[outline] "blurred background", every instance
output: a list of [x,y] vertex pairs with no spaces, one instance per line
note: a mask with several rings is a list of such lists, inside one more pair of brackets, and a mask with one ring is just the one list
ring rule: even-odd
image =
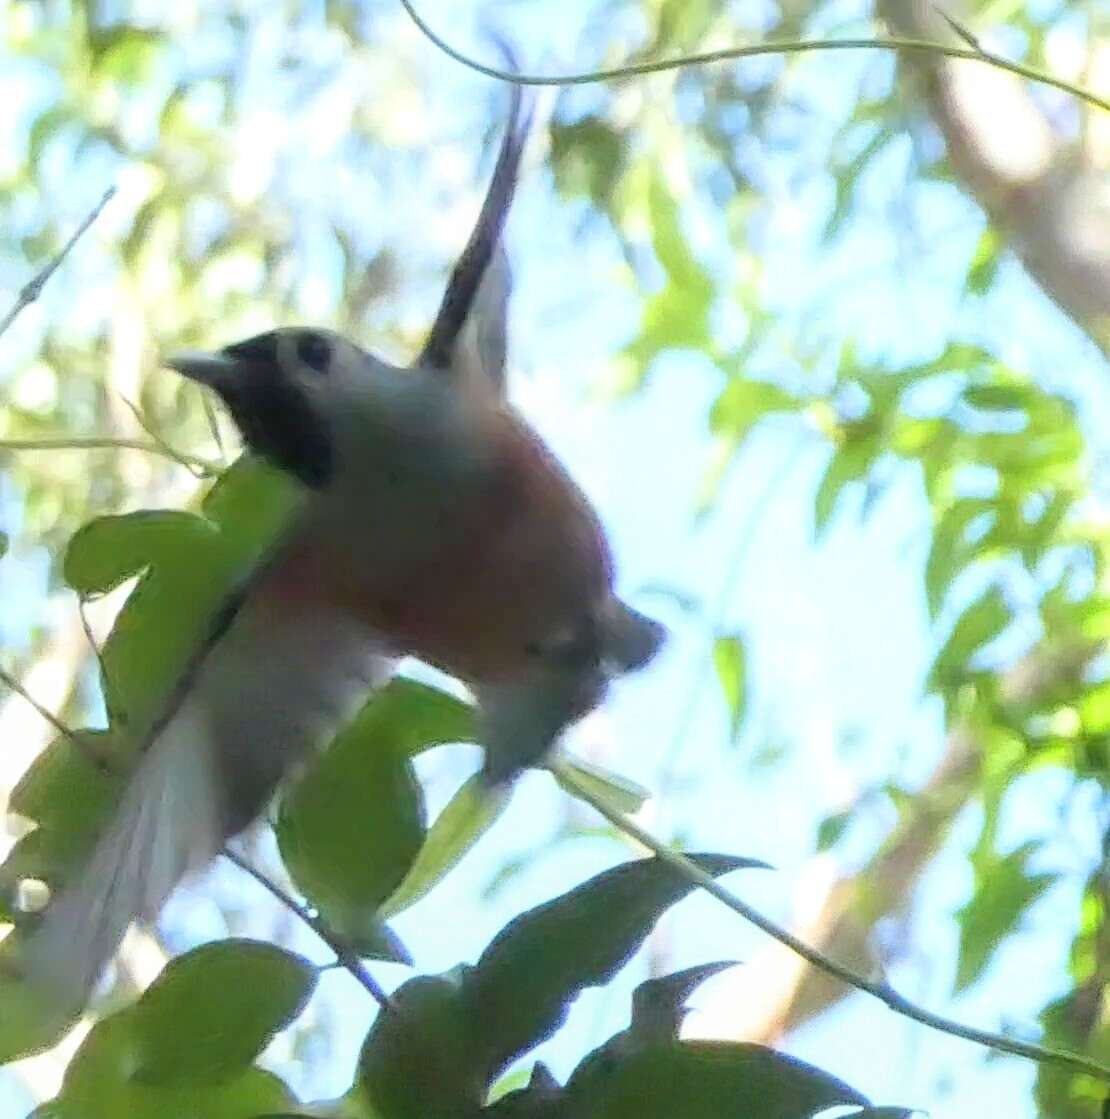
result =
[[[652,790],[640,822],[678,844],[763,858],[776,870],[733,881],[744,897],[841,961],[960,1021],[1108,1058],[1103,992],[1110,973],[1105,776],[1110,715],[1110,602],[1105,592],[1110,385],[1110,113],[981,64],[883,50],[765,56],[547,92],[507,235],[514,272],[511,394],[597,504],[614,542],[622,591],[673,631],[664,655],[572,733],[569,747]],[[415,353],[481,200],[509,93],[437,52],[394,0],[7,1],[0,24],[0,313],[113,184],[117,193],[41,295],[0,338],[0,658],[39,700],[77,725],[102,717],[90,640],[105,632],[120,597],[82,609],[59,575],[65,542],[90,517],[128,509],[187,506],[206,485],[177,456],[222,463],[236,454],[232,429],[158,361],[180,346],[218,346],[281,323],[327,324],[398,361]],[[925,1030],[814,974],[706,896],[679,905],[612,987],[586,993],[540,1056],[560,1075],[626,1021],[628,992],[643,978],[714,958],[744,961],[700,990],[687,1034],[766,1041],[828,1069],[874,1097],[948,1116],[1094,1116],[1093,1087]],[[932,4],[910,0],[739,3],[693,0],[424,2],[421,13],[457,47],[496,64],[489,28],[513,42],[527,72],[566,73],[753,42],[889,35],[961,42]],[[626,842],[538,773],[522,780],[509,809],[453,874],[394,925],[425,973],[471,960],[510,917],[630,855]],[[1110,97],[1110,11],[1092,0],[971,0],[944,8],[993,50]],[[121,975],[147,981],[167,955],[229,932],[270,937],[323,960],[323,947],[259,888],[225,865],[175,896],[155,936],[130,941]],[[306,1099],[342,1094],[374,1008],[347,974],[329,972],[305,1015],[270,1047],[266,1060]],[[52,731],[19,697],[0,691],[0,804]],[[82,1027],[56,1051],[0,1070],[0,1114],[20,1114],[54,1093]],[[459,745],[419,759],[432,815],[476,768],[478,750]],[[376,965],[387,988],[408,973]],[[264,831],[252,840],[261,859],[273,857]],[[19,833],[0,828],[0,855]]]

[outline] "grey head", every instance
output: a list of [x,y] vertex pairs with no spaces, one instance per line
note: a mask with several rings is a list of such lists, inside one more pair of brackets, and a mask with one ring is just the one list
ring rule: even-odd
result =
[[[249,448],[313,489],[326,486],[336,467],[334,426],[357,399],[364,405],[369,384],[382,399],[403,395],[406,372],[389,365],[331,331],[305,328],[279,328],[230,345],[215,353],[186,352],[172,356],[165,364],[221,395]],[[413,372],[443,380],[446,384],[479,375],[503,392],[506,349],[506,324],[510,284],[507,261],[501,243],[506,217],[514,195],[522,153],[532,121],[531,106],[525,108],[520,86],[513,85],[508,124],[480,214],[452,274],[427,339],[414,364]]]

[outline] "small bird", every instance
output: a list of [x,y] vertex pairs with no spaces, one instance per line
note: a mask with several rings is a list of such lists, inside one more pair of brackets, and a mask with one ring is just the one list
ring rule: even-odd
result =
[[258,817],[281,780],[334,734],[404,655],[412,655],[462,680],[474,693],[487,782],[501,784],[544,759],[564,729],[600,703],[612,678],[648,663],[662,642],[663,628],[615,597],[611,556],[603,529],[586,498],[540,439],[505,400],[506,322],[510,283],[501,237],[532,118],[515,86],[510,121],[478,220],[452,276],[426,343],[411,368],[394,367],[329,330],[281,328],[209,353],[178,353],[165,364],[221,396],[249,449],[298,481],[305,498],[277,548],[232,598],[165,717],[156,724],[83,871],[57,892],[17,956],[22,974],[66,1008],[80,1009],[133,920],[153,921],[181,877],[212,860],[225,841]]

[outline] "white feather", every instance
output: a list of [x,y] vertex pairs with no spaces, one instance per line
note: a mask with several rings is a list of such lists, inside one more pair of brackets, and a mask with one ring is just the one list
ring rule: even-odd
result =
[[78,878],[61,891],[20,953],[20,965],[27,979],[50,996],[52,1003],[78,1009],[135,918],[153,919],[184,874],[204,864],[217,852],[222,839],[217,814],[219,796],[211,750],[211,740],[195,703],[187,701],[131,776],[115,814]]
[[93,848],[87,863],[48,905],[38,925],[22,941],[17,965],[27,981],[57,1010],[79,1011],[134,920],[153,921],[181,878],[211,861],[227,837],[257,817],[276,785],[311,748],[322,744],[352,713],[371,688],[387,678],[391,665],[371,633],[345,619],[319,611],[298,615],[252,599],[208,656],[189,695],[133,770],[114,815]]

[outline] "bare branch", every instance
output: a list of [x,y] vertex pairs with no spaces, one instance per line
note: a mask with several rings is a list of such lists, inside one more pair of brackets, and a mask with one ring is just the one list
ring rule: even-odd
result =
[[598,797],[568,768],[555,761],[551,767],[560,781],[622,832],[640,843],[729,908],[824,973],[879,1000],[896,1013],[940,1032],[979,1044],[994,1051],[1023,1057],[1044,1065],[1053,1065],[1089,1075],[1110,1084],[1110,1068],[1078,1054],[1052,1049],[961,1024],[921,1007],[897,992],[885,981],[868,979],[827,956],[768,918],[734,894],[682,854],[661,841]]
[[522,74],[483,63],[459,51],[432,29],[415,8],[411,0],[400,0],[401,5],[422,34],[442,52],[460,64],[478,73],[516,85],[557,86],[584,85],[766,55],[785,55],[820,52],[874,50],[911,52],[919,55],[971,60],[1021,77],[1028,81],[1059,89],[1081,101],[1110,113],[1110,100],[1045,71],[970,47],[960,47],[923,38],[897,36],[824,40],[787,40],[711,50],[668,59],[655,60],[590,71],[556,75]]
[[318,916],[299,903],[280,886],[231,847],[225,846],[220,852],[223,857],[251,877],[306,924],[335,954],[337,964],[347,970],[383,1009],[392,1009],[392,1000],[367,969],[355,951]]
[[45,285],[54,273],[58,269],[77,242],[92,225],[116,192],[116,186],[111,186],[105,192],[101,199],[74,232],[56,255],[21,290],[14,304],[0,323],[0,336],[4,333],[24,310],[38,299]]
[[948,13],[938,8],[939,13],[951,29],[966,43],[973,49],[985,57],[990,57],[988,53],[982,46],[978,38],[967,28]]
[[61,735],[76,743],[80,742],[79,736],[46,707],[38,702],[35,698],[20,682],[16,677],[5,670],[0,668],[0,683],[4,684],[10,691],[19,696],[28,704],[48,723]]
[[136,450],[163,456],[184,466],[191,471],[205,477],[211,477],[219,474],[222,468],[219,463],[179,451],[160,441],[156,442],[139,439],[104,436],[78,437],[59,436],[33,439],[0,439],[0,451],[25,452],[79,450],[116,449]]

